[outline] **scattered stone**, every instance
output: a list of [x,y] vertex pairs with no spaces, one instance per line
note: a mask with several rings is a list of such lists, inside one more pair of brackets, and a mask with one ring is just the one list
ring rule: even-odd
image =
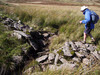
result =
[[45,56],[42,56],[36,59],[36,61],[40,63],[41,62],[45,61],[48,57],[48,55],[43,55]]

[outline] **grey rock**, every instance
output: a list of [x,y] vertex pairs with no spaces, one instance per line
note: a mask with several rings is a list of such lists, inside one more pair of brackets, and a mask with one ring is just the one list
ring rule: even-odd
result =
[[85,57],[86,56],[78,52],[75,52],[75,53],[77,56],[83,58],[81,57]]
[[59,60],[64,64],[64,63],[68,63],[68,62],[63,56],[59,56]]
[[50,61],[54,60],[55,57],[54,53],[50,53],[48,59]]
[[85,48],[87,47],[83,44],[81,43],[83,42],[75,42],[75,45],[79,48]]
[[92,45],[90,45],[87,49],[93,52],[94,50],[95,52],[95,47]]
[[14,32],[19,34],[25,37],[26,38],[28,38],[30,36],[21,31],[14,30]]
[[42,56],[36,59],[37,62],[41,62],[45,61],[48,57],[48,55],[43,55],[45,56]]
[[50,71],[54,71],[57,70],[58,66],[54,65],[48,65],[48,67]]
[[66,63],[61,65],[56,69],[59,70],[65,69],[70,70],[74,70],[76,68],[76,64],[72,64]]
[[54,63],[56,66],[59,58],[59,54],[56,54],[55,60]]
[[23,59],[23,56],[14,56],[12,57],[14,62],[17,64],[21,63]]
[[46,38],[49,37],[50,34],[49,33],[45,33],[42,35]]
[[76,62],[81,62],[79,58],[75,57],[72,59],[72,60]]
[[83,62],[85,65],[89,65],[90,64],[90,60],[86,58],[85,59],[84,57]]
[[19,33],[13,32],[15,33],[11,34],[13,38],[14,36],[17,37],[18,39],[22,39],[22,35],[19,34]]
[[100,56],[97,51],[93,51],[95,52],[91,52],[92,54],[96,56],[96,58],[100,60]]
[[72,56],[72,55],[69,49],[69,42],[67,42],[66,42],[64,47],[63,45],[63,51],[65,56]]
[[72,42],[70,40],[69,44],[70,42],[72,49],[76,51],[77,50],[77,46]]

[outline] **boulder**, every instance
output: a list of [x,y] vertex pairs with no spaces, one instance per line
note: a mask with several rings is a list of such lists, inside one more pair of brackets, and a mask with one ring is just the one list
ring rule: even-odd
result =
[[45,56],[42,56],[36,59],[36,61],[40,63],[41,62],[45,61],[48,57],[48,55],[43,55]]

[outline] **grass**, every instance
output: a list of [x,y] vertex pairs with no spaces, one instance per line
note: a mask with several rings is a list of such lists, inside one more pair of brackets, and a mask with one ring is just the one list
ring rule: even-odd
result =
[[[83,24],[79,24],[79,21],[84,19],[84,18],[83,14],[78,10],[80,10],[80,6],[59,6],[39,5],[33,4],[35,5],[29,4],[18,4],[17,6],[11,7],[1,7],[0,10],[4,10],[4,14],[6,11],[7,16],[12,15],[9,17],[16,18],[16,16],[18,21],[19,19],[23,22],[34,28],[32,29],[43,30],[53,32],[58,32],[58,35],[51,39],[51,41],[49,47],[50,51],[52,51],[61,47],[65,43],[63,42],[73,40],[78,41],[83,40],[83,36],[84,26]],[[8,33],[4,30],[3,29],[5,28],[1,28],[0,34],[0,39],[4,38],[0,42],[0,50],[2,54],[0,56],[1,56],[0,59],[3,59],[0,61],[5,63],[8,60],[9,56],[16,55],[20,55],[21,51],[20,50],[24,45],[24,47],[28,45],[27,44],[23,44],[16,39],[9,36],[9,33],[12,33],[10,32]],[[100,50],[100,33],[99,28],[100,30],[100,20],[95,26],[95,28],[93,32],[92,33],[94,37],[96,40],[96,46],[98,47],[97,50]],[[63,75],[70,74],[70,72],[68,73],[69,72],[65,70],[52,72],[47,70],[47,71],[42,74],[45,75],[53,75],[51,74],[59,75]],[[90,74],[96,74],[98,75],[99,71],[98,66],[96,70],[95,68],[95,71],[90,71],[89,75]],[[93,9],[100,15],[100,11],[99,13],[100,8],[91,6],[89,6]],[[29,67],[34,65],[35,64],[30,63]],[[90,39],[90,38],[88,36],[87,41],[88,43]],[[9,44],[11,44],[11,47],[9,47]],[[6,61],[4,61],[4,58],[6,58]],[[4,56],[2,55],[3,53],[4,55]],[[15,52],[16,49],[16,54]],[[75,74],[77,75],[77,73]],[[6,32],[3,32],[4,31]],[[5,51],[2,51],[3,50]]]

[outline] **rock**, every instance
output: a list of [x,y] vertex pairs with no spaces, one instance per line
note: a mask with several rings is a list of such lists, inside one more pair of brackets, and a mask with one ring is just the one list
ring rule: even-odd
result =
[[63,64],[68,63],[66,59],[65,60],[63,56],[59,56],[59,59]]
[[75,42],[75,45],[79,48],[85,48],[87,47],[83,44],[81,43],[83,42]]
[[72,42],[68,42],[71,44],[72,49],[76,51],[77,50],[77,46]]
[[75,69],[76,68],[76,64],[72,64],[67,63],[60,65],[57,69],[57,70],[68,69],[66,70],[71,70],[71,71]]
[[59,54],[56,54],[55,60],[54,63],[56,66],[59,58]]
[[14,62],[17,64],[22,63],[23,57],[24,56],[14,56],[12,57]]
[[83,62],[85,65],[89,65],[90,64],[90,60],[86,58],[85,59],[84,57]]
[[29,74],[30,75],[32,73],[33,69],[33,67],[30,67],[30,68],[24,71],[23,74]]
[[100,60],[100,56],[97,51],[95,51],[91,53],[96,56],[96,58]]
[[93,52],[95,51],[95,49],[93,45],[90,45],[87,49]]
[[55,56],[53,53],[50,53],[48,59],[50,61],[54,60]]
[[45,33],[42,35],[46,38],[50,36],[50,34],[49,33]]
[[76,57],[75,56],[72,60],[76,62],[80,62],[82,61],[78,58]]
[[80,54],[82,53],[76,52],[75,53],[77,56],[83,58],[81,57],[85,57],[85,55]]
[[57,70],[58,66],[54,65],[48,65],[48,67],[50,71],[54,71]]
[[28,38],[30,36],[25,33],[21,31],[14,30],[14,32],[19,34],[25,37],[26,38]]
[[66,42],[64,47],[63,45],[63,51],[65,56],[72,56],[72,55],[69,49],[69,42],[67,42]]
[[18,39],[22,39],[22,36],[18,33],[14,32],[12,35],[12,38],[14,36],[18,38]]
[[45,56],[42,56],[36,59],[36,61],[40,63],[41,62],[45,61],[48,57],[48,55],[43,55]]

